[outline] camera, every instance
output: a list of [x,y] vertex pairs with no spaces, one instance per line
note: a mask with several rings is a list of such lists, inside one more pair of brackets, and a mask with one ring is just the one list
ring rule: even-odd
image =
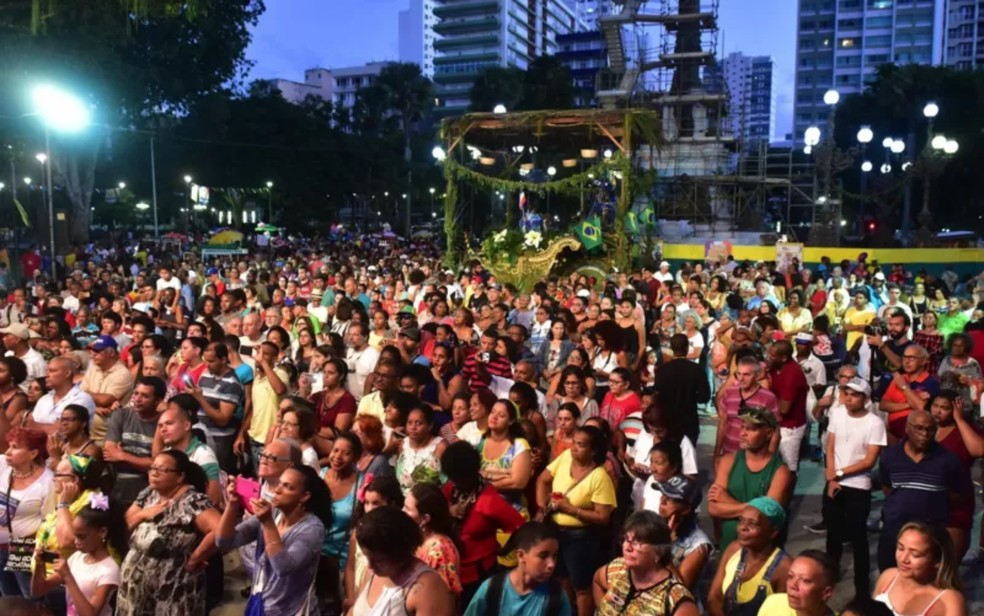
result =
[[873,336],[882,337],[886,334],[886,330],[883,324],[879,322],[874,322],[870,324],[865,326],[864,331],[865,336]]

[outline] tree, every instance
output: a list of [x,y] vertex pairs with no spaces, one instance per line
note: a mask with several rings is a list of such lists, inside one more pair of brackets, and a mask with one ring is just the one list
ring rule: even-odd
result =
[[[15,115],[26,110],[21,95],[37,80],[53,81],[73,91],[92,105],[96,123],[83,138],[68,140],[52,134],[53,152],[52,166],[56,182],[64,187],[71,202],[69,227],[73,241],[83,241],[89,236],[90,206],[100,145],[123,130],[142,129],[168,114],[187,111],[201,97],[220,90],[229,82],[237,86],[249,65],[242,56],[250,40],[249,27],[255,25],[264,8],[263,0],[199,0],[189,3],[142,0],[87,0],[83,2],[47,0],[14,0],[0,12],[0,52],[5,61],[0,73],[0,91],[11,93],[0,109],[0,115]],[[21,122],[8,133],[35,129],[29,122]]]
[[508,109],[515,110],[524,98],[524,71],[515,67],[490,67],[483,70],[476,79],[470,91],[470,110],[474,112],[492,112],[496,105],[502,104]]
[[522,110],[534,110],[567,109],[574,106],[576,92],[572,74],[569,68],[561,63],[555,56],[539,56],[532,61],[524,75],[523,86],[523,96],[517,109]]

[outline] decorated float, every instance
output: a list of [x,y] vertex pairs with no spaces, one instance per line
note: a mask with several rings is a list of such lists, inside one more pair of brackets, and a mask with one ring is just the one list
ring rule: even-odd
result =
[[[652,239],[654,214],[648,196],[654,161],[663,142],[658,114],[650,110],[625,109],[621,110],[579,110],[502,113],[476,113],[444,120],[441,133],[443,143],[432,152],[442,166],[447,184],[444,221],[450,265],[476,258],[501,281],[526,291],[559,267],[570,269],[590,264],[606,271],[629,266],[634,247]],[[468,241],[475,231],[462,221],[465,207],[475,208],[476,199],[502,205],[501,220],[485,228],[479,241]],[[639,163],[648,156],[647,172],[639,171]]]

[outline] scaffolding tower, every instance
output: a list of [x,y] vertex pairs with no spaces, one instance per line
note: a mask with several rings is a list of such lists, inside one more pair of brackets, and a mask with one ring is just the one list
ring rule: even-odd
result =
[[[601,106],[611,108],[627,106],[655,108],[661,113],[666,144],[660,152],[642,151],[635,153],[640,167],[654,169],[657,175],[653,195],[660,220],[689,220],[692,235],[710,236],[740,231],[775,231],[777,215],[781,231],[796,238],[804,232],[792,223],[803,220],[803,206],[812,207],[812,169],[806,169],[794,154],[795,147],[774,149],[763,143],[745,144],[733,134],[728,118],[729,91],[717,63],[719,31],[718,24],[719,0],[615,0],[615,12],[598,19],[609,50],[609,70],[600,73],[597,96]],[[761,242],[773,241],[774,233],[768,232],[762,235]]]

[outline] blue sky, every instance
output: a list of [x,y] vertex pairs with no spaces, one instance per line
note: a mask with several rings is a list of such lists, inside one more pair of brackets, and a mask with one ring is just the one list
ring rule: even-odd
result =
[[[267,0],[267,9],[255,30],[253,42],[247,51],[247,57],[255,63],[252,78],[278,77],[302,81],[304,69],[316,66],[350,66],[376,60],[396,60],[398,55],[398,12],[408,6],[408,0]],[[792,96],[794,85],[796,0],[726,0],[721,2],[719,52],[739,51],[752,55],[772,55],[777,65],[777,138],[782,138],[792,127]]]

